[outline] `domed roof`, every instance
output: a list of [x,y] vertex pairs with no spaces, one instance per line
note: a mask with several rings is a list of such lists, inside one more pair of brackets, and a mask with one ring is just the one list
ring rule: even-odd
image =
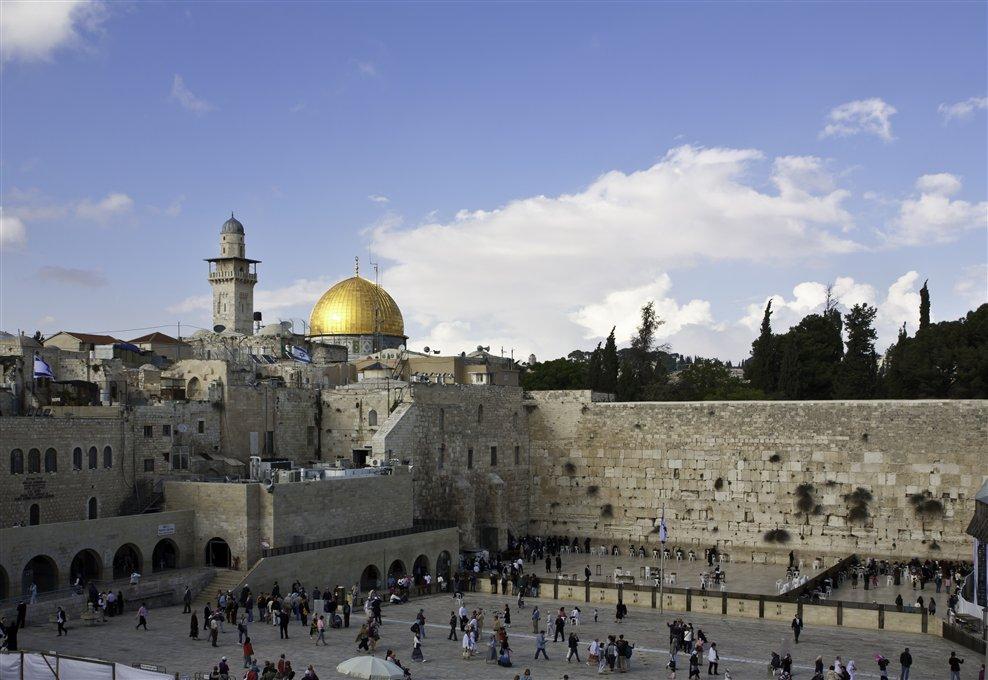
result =
[[403,315],[392,297],[381,287],[359,276],[355,275],[334,285],[322,295],[311,312],[309,333],[313,336],[332,335],[372,335],[377,332],[386,335],[404,337]]
[[231,211],[231,217],[222,225],[221,232],[223,234],[238,234],[242,235],[245,233],[242,223],[235,218]]

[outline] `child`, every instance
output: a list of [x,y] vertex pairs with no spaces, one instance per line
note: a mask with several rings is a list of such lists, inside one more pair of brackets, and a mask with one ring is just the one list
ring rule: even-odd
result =
[[598,612],[597,608],[594,608],[593,613],[593,619],[596,624],[598,621]]

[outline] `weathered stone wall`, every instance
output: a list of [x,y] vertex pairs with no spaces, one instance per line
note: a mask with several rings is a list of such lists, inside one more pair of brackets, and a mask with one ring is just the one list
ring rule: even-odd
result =
[[[87,519],[88,500],[96,496],[99,517],[116,514],[121,502],[130,494],[133,481],[133,469],[129,454],[124,456],[127,424],[118,411],[115,417],[81,418],[57,417],[0,417],[0,517],[5,528],[18,523],[29,524],[29,506],[38,504],[41,524]],[[24,455],[24,474],[11,474],[11,452],[18,448]],[[33,448],[40,452],[41,472],[33,475],[28,472],[28,455]],[[44,453],[51,448],[56,451],[57,472],[44,472]],[[82,450],[82,469],[73,469],[73,451],[76,447]],[[112,467],[104,468],[104,449],[110,447],[112,454]],[[96,447],[96,468],[89,468],[89,450]]]
[[332,462],[338,459],[353,461],[353,449],[370,449],[372,438],[388,417],[388,405],[408,393],[407,384],[393,381],[379,384],[375,381],[371,384],[354,384],[332,390],[323,390],[321,394],[320,415],[321,439],[320,443],[322,460]]
[[181,472],[173,469],[175,463],[172,459],[174,455],[187,453],[190,459],[204,455],[214,458],[221,455],[220,417],[221,409],[209,402],[162,401],[163,402],[134,407],[128,417],[130,435],[136,471],[138,478],[147,478]]
[[529,516],[531,466],[526,415],[520,388],[493,386],[437,385],[417,384],[412,387],[409,408],[398,408],[382,427],[380,435],[373,440],[374,460],[381,464],[392,458],[410,461],[413,465],[416,519],[455,519],[460,529],[460,542],[466,547],[505,547],[509,531],[517,536],[526,533]]
[[[847,553],[968,557],[970,548],[964,530],[973,510],[973,495],[988,476],[988,401],[705,402],[701,403],[594,403],[589,392],[532,393],[528,403],[533,456],[532,517],[535,531],[629,543],[658,542],[653,528],[664,507],[673,544],[716,545],[742,559],[763,559],[776,552]],[[922,522],[916,515],[908,495],[927,492],[944,506],[943,516]],[[844,497],[860,486],[873,495],[862,522],[847,521],[851,503]],[[796,487],[811,483],[812,510],[804,514],[796,508]],[[767,543],[765,533],[780,527],[792,536],[788,543]]]
[[413,520],[412,493],[412,477],[406,469],[397,468],[394,474],[365,477],[354,477],[274,485],[271,494],[273,522],[269,539],[271,547],[289,546],[296,542],[303,543],[334,539],[412,527]]
[[222,539],[229,546],[232,560],[237,562],[241,569],[259,559],[261,547],[261,496],[266,494],[261,484],[178,482],[169,481],[164,484],[165,509],[169,511],[187,509],[196,511],[193,532],[194,551],[199,560],[196,564],[203,564],[207,542],[215,538]]

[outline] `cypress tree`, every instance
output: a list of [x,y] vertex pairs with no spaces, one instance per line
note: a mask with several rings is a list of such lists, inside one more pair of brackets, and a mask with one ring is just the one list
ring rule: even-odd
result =
[[617,394],[619,369],[619,360],[617,352],[615,336],[615,329],[613,326],[611,331],[606,339],[601,357],[601,378],[599,386],[599,391],[615,394]]
[[930,300],[928,286],[928,280],[925,280],[920,292],[920,309],[919,330],[923,330],[929,327],[930,323]]
[[877,354],[875,350],[875,343],[877,336],[873,323],[877,313],[877,309],[866,304],[856,304],[844,317],[848,336],[845,354],[839,370],[835,386],[835,397],[849,399],[868,399],[875,396],[877,384]]
[[602,366],[602,353],[601,342],[597,346],[593,351],[590,356],[588,367],[588,384],[591,391],[601,391],[601,386],[603,377]]
[[779,364],[775,355],[777,342],[771,330],[772,300],[770,299],[766,305],[759,335],[752,344],[751,357],[744,365],[745,376],[753,387],[769,393],[775,390],[777,381],[777,372],[774,367]]

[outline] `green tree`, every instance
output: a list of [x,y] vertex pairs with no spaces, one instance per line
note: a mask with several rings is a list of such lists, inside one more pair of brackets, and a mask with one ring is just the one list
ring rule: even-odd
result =
[[685,369],[677,373],[664,389],[665,399],[683,401],[765,399],[764,393],[731,374],[730,370],[719,360],[698,358]]
[[772,303],[771,298],[766,305],[759,335],[752,344],[751,356],[744,366],[745,376],[754,388],[759,389],[766,393],[770,393],[775,390],[778,382],[779,360],[777,354],[778,344],[771,327]]
[[527,369],[521,378],[522,387],[527,390],[551,390],[588,389],[587,364],[565,358],[560,358],[553,360],[537,363]]
[[779,337],[782,357],[777,392],[787,399],[832,399],[834,392],[834,383],[843,354],[842,323],[840,314],[830,303],[821,314],[809,314],[785,334]]
[[925,280],[920,292],[920,311],[919,330],[921,331],[930,326],[930,300],[928,286],[928,280]]
[[601,386],[603,377],[602,364],[602,352],[601,343],[600,342],[590,355],[588,366],[588,385],[591,390],[596,391],[601,391]]
[[606,339],[601,357],[601,379],[599,391],[613,394],[617,392],[618,384],[619,366],[620,364],[616,346],[615,333],[615,329],[613,326],[610,332]]
[[834,397],[846,399],[869,399],[875,397],[878,379],[876,345],[877,333],[873,326],[878,309],[865,304],[856,304],[844,317],[847,334],[846,351],[838,371]]

